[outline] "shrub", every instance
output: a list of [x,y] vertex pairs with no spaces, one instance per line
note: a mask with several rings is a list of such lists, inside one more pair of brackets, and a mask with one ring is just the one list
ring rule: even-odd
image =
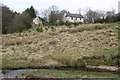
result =
[[41,27],[39,28],[38,26],[36,29],[37,32],[43,32],[43,28]]
[[22,44],[21,42],[16,42],[17,45]]
[[74,23],[74,26],[78,26],[80,24],[78,23]]
[[101,18],[97,19],[96,18],[95,23],[104,23],[106,21],[103,19],[99,19]]
[[45,27],[45,30],[48,31],[48,29],[49,28]]
[[71,26],[73,24],[69,22],[66,22],[65,25],[67,26]]
[[54,29],[53,25],[51,28],[52,29]]
[[29,29],[28,32],[31,32],[31,29]]
[[64,25],[64,22],[62,21],[58,24],[60,25]]
[[56,30],[55,27],[52,26],[51,28],[52,32]]

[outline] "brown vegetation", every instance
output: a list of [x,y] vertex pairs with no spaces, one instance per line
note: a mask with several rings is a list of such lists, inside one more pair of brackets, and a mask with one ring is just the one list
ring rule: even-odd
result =
[[[31,31],[26,31],[21,33],[17,33],[5,35],[2,35],[3,39],[3,44],[4,46],[2,52],[3,50],[3,63],[6,62],[8,62],[8,64],[3,64],[3,67],[21,67],[19,66],[27,67],[31,66],[38,67],[42,65],[43,66],[50,66],[54,65],[56,66],[61,65],[77,67],[79,66],[94,65],[106,65],[108,66],[115,65],[116,67],[117,63],[116,59],[117,60],[118,48],[116,44],[116,41],[118,41],[117,36],[117,31],[116,27],[118,26],[115,26],[115,28],[112,28],[106,24],[90,24],[86,25],[83,25],[75,27],[76,28],[60,27],[56,28],[56,31],[52,32],[50,28],[47,32],[38,32],[37,33],[36,28],[31,29]],[[22,62],[27,63],[27,64],[22,65],[18,63],[24,63]],[[110,33],[114,34],[116,35],[109,36]],[[11,63],[13,60],[17,65]],[[115,56],[115,57],[113,60],[112,57]],[[74,32],[74,34],[72,33],[70,32]],[[114,44],[112,43],[115,42]],[[10,56],[15,56],[13,57]],[[12,61],[10,62],[7,61]]]
[[65,31],[74,32],[80,32],[85,30],[89,30],[98,29],[107,28],[109,26],[102,24],[91,24],[87,25],[82,25],[75,28],[70,28],[62,29],[61,32],[67,32]]

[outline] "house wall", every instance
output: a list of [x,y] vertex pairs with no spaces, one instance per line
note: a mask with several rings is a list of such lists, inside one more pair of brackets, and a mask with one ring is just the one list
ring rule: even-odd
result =
[[65,22],[69,21],[68,22],[76,23],[74,22],[80,22],[84,23],[84,18],[80,18],[70,17],[64,17],[66,16],[66,12],[63,16],[63,21]]
[[33,23],[37,26],[43,26],[43,25],[40,19],[39,18],[35,18],[33,21]]
[[83,23],[84,22],[84,18],[80,18],[70,17],[65,17],[64,20],[64,22],[68,21],[69,22],[75,23],[76,22],[82,22]]
[[35,18],[33,21],[34,24],[39,24],[39,22],[40,22],[38,18]]

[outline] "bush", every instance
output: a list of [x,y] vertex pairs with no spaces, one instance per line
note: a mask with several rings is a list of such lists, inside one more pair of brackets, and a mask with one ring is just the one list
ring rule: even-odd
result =
[[29,29],[28,32],[31,32],[31,29]]
[[45,27],[45,30],[48,31],[48,29],[49,28]]
[[106,21],[103,19],[97,19],[96,18],[95,23],[104,23]]
[[62,21],[58,24],[60,25],[64,25],[64,22]]
[[43,28],[41,27],[39,28],[38,26],[36,29],[37,32],[43,32]]
[[65,25],[67,26],[71,26],[73,24],[69,22],[66,22]]
[[78,23],[74,23],[74,26],[78,26],[80,24]]
[[51,28],[52,32],[56,30],[53,26]]

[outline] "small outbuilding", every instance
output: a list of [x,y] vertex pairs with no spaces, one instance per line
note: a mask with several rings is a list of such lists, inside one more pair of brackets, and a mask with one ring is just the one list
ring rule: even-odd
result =
[[41,20],[40,21],[39,17],[37,17],[33,19],[33,25],[34,27],[43,26],[43,24]]

